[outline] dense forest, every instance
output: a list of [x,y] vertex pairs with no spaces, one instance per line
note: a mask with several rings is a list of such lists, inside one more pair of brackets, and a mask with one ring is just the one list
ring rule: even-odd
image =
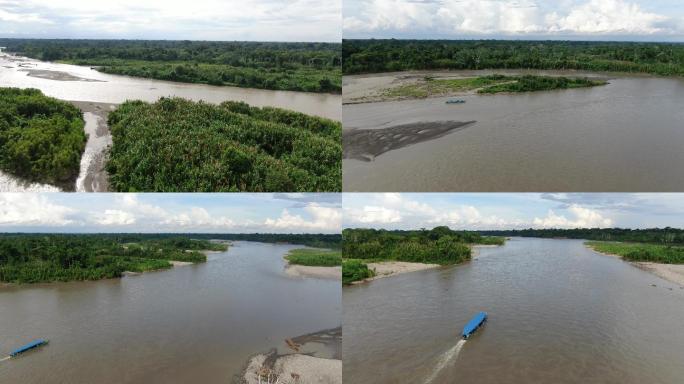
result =
[[207,258],[200,250],[225,250],[227,245],[186,237],[175,236],[164,237],[126,234],[120,235],[46,234],[1,234],[0,239],[0,282],[27,283],[79,280],[92,280],[119,277],[126,271],[139,272],[172,267],[169,261],[202,262]]
[[552,229],[535,229],[511,230],[485,231],[480,231],[481,234],[492,236],[512,236],[527,237],[550,238],[563,238],[605,241],[637,242],[642,243],[667,244],[684,244],[684,230],[680,229],[665,227],[667,228],[639,229],[605,228]]
[[302,43],[246,42],[104,40],[0,39],[0,46],[6,46],[8,52],[46,61],[55,61],[95,67],[100,71],[107,73],[182,82],[281,90],[334,93],[341,93],[341,45],[337,43]]
[[340,249],[342,246],[342,234],[289,234],[267,233],[253,233],[251,234],[195,234],[189,235],[194,239],[210,239],[240,241],[251,241],[269,243],[283,243],[303,245],[315,248],[321,248]]
[[349,259],[380,260],[392,260],[410,262],[446,264],[454,264],[469,260],[471,256],[471,250],[468,244],[503,244],[504,238],[484,236],[474,232],[460,231],[454,231],[446,227],[442,226],[428,230],[424,229],[412,231],[363,229],[345,229],[342,234],[343,240],[343,257]]
[[176,98],[163,98],[152,104],[140,101],[130,101],[121,105],[108,116],[113,142],[107,166],[112,190],[123,192],[136,191],[179,192],[183,191],[202,192],[266,191],[333,192],[341,191],[341,124],[335,121],[271,107],[255,108],[241,102],[225,102],[218,106]]
[[684,44],[676,43],[597,42],[549,41],[448,40],[372,40],[344,40],[342,50],[344,74],[371,73],[410,70],[425,70],[448,69],[457,70],[474,69],[529,69],[605,71],[650,73],[663,76],[684,75]]
[[0,169],[28,180],[56,185],[68,190],[72,189],[79,172],[80,162],[87,138],[84,132],[84,122],[81,111],[71,104],[43,95],[39,90],[33,89],[0,88]]

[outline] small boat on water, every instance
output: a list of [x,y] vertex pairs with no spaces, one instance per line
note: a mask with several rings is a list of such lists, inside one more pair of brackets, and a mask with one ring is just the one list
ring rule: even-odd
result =
[[479,312],[464,326],[462,334],[463,339],[467,339],[480,327],[486,322],[487,318],[487,312]]
[[446,101],[446,104],[464,104],[466,102],[465,100],[457,99],[451,99]]
[[48,344],[48,340],[40,339],[38,339],[31,342],[12,351],[9,355],[11,357],[15,357],[21,354],[38,347]]

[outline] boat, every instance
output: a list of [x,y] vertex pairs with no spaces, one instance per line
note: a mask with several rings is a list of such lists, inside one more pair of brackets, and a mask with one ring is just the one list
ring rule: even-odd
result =
[[48,341],[43,339],[37,339],[27,344],[12,351],[9,355],[11,357],[15,357],[21,354],[38,347],[48,344]]
[[479,312],[464,326],[462,334],[463,339],[467,339],[481,326],[486,322],[487,318],[487,312]]
[[451,99],[446,101],[446,104],[462,104],[466,102],[465,100],[457,99]]

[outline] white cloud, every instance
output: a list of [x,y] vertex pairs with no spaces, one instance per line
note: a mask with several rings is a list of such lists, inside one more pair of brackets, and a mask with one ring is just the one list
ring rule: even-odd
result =
[[576,204],[572,204],[568,209],[569,212],[574,215],[574,218],[568,218],[565,216],[556,214],[553,210],[549,210],[547,216],[543,218],[536,218],[532,221],[535,227],[550,228],[601,228],[610,227],[613,225],[613,221],[609,218],[604,217],[603,215],[596,210],[586,208]]
[[518,220],[508,221],[494,215],[483,215],[477,207],[465,205],[462,205],[441,214],[428,222],[435,225],[448,225],[454,228],[475,229],[483,229],[506,228],[515,227],[521,224]]
[[95,219],[97,223],[101,225],[112,226],[121,226],[134,224],[137,221],[134,215],[128,212],[117,210],[107,209],[102,213],[98,214]]
[[218,217],[213,217],[206,209],[199,207],[191,207],[190,210],[170,217],[168,219],[164,220],[162,224],[166,225],[184,227],[204,227],[223,228],[234,227],[235,223],[228,218],[222,216]]
[[305,230],[322,231],[341,230],[342,213],[339,208],[326,207],[312,202],[303,209],[311,216],[311,219],[306,219],[299,215],[291,214],[288,209],[284,209],[279,217],[275,219],[271,218],[266,219],[264,223],[265,227],[290,231]]
[[41,195],[29,193],[2,193],[0,196],[0,225],[10,225],[21,226],[25,225],[38,226],[64,226],[75,222],[68,217],[74,211],[71,208],[52,203],[45,195]]
[[377,206],[365,206],[360,209],[350,209],[346,210],[347,220],[352,223],[373,224],[382,224],[397,223],[402,220],[402,215],[398,210]]
[[485,35],[493,34],[514,35],[537,34],[572,34],[581,35],[604,34],[621,34],[642,35],[683,33],[681,19],[678,26],[675,17],[646,11],[633,0],[573,0],[561,2],[521,0],[454,0],[432,1],[394,0],[360,0],[357,13],[346,15],[343,22],[344,31],[351,34],[386,31],[400,33],[474,34]]

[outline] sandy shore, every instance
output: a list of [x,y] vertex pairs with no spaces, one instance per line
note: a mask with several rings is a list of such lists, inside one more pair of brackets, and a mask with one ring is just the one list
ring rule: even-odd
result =
[[173,265],[174,267],[183,266],[193,265],[195,263],[189,262],[179,261],[169,260],[169,263]]
[[85,150],[82,156],[79,175],[75,183],[75,188],[77,192],[107,192],[109,188],[108,175],[105,170],[106,162],[106,154],[108,149],[112,144],[112,139],[107,120],[109,113],[116,108],[116,104],[76,101],[69,101],[74,105],[80,109],[83,113],[86,124],[84,128],[88,137]]
[[384,261],[386,262],[367,263],[368,268],[375,271],[375,275],[374,277],[351,283],[353,284],[358,284],[396,275],[440,267],[440,264],[432,264],[416,263],[396,261]]
[[342,384],[342,368],[341,351],[342,331],[341,327],[304,335],[283,341],[282,345],[264,354],[258,354],[250,358],[243,372],[233,381],[242,384],[274,383],[289,384]]
[[618,258],[636,267],[653,274],[661,278],[678,285],[684,287],[684,265],[680,264],[665,264],[649,262],[632,262],[624,260],[621,255],[606,253],[598,251],[589,245],[584,246],[601,255]]
[[334,267],[328,267],[308,266],[289,264],[285,268],[285,274],[291,277],[304,278],[309,277],[313,278],[328,279],[341,280],[342,271],[340,266]]

